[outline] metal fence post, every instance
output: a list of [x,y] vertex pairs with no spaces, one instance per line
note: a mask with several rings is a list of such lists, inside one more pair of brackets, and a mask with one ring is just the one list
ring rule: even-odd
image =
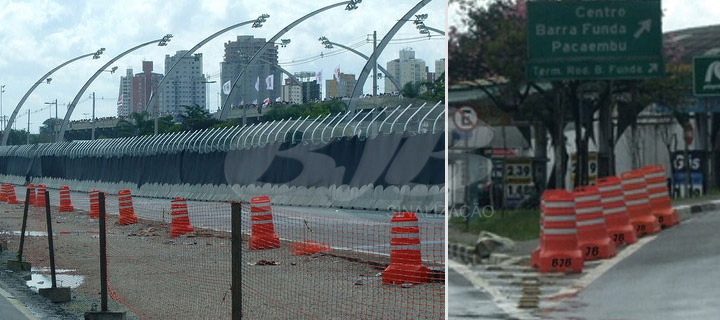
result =
[[23,271],[31,271],[31,265],[27,262],[23,262],[23,252],[25,236],[27,223],[28,211],[30,205],[29,200],[30,194],[28,189],[26,193],[24,210],[21,231],[20,242],[18,251],[17,256],[17,261],[11,260],[7,260],[7,268],[11,270],[16,272]]
[[42,288],[38,290],[39,294],[47,298],[53,302],[67,302],[71,300],[71,292],[69,287],[57,287],[56,278],[55,257],[54,253],[52,223],[51,218],[50,198],[49,191],[45,190],[45,204],[47,228],[48,246],[50,262],[51,280],[51,288]]
[[231,301],[232,303],[232,320],[242,320],[242,249],[241,228],[242,202],[232,202],[231,207],[231,259],[232,285],[231,283],[232,293]]

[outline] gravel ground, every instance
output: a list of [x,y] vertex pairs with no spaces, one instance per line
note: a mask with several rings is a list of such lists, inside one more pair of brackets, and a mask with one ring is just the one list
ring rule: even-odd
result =
[[[444,283],[434,283],[403,287],[380,284],[382,267],[354,261],[332,254],[296,255],[290,251],[291,243],[282,242],[280,249],[248,251],[245,237],[243,247],[243,313],[246,319],[353,319],[420,318],[435,319],[444,317]],[[110,311],[128,311],[129,318],[164,319],[229,318],[231,308],[230,267],[230,242],[228,233],[198,230],[187,237],[169,238],[169,225],[142,219],[137,225],[121,226],[116,224],[117,216],[110,216],[108,223],[108,267],[111,297],[122,304],[111,302]],[[53,207],[53,226],[57,268],[74,270],[69,273],[85,276],[83,283],[73,290],[73,302],[50,305],[47,314],[58,314],[59,319],[77,319],[99,302],[99,252],[97,234],[97,220],[90,219],[87,212],[76,209],[74,213],[58,213]],[[43,236],[26,237],[25,258],[35,267],[48,267],[47,237]],[[22,206],[0,203],[0,231],[20,231]],[[28,230],[46,232],[44,209],[31,208],[28,220]],[[31,292],[27,304],[34,305],[43,299],[25,287],[19,278],[16,285],[10,287]],[[20,236],[0,233],[0,241],[5,239],[12,250],[17,250]]]

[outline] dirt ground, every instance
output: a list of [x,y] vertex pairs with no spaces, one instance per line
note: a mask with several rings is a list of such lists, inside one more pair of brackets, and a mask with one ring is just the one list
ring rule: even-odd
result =
[[[382,285],[382,267],[350,260],[334,254],[295,255],[290,249],[291,243],[281,242],[281,248],[269,250],[247,250],[246,237],[243,241],[243,260],[242,266],[243,288],[242,308],[245,319],[387,319],[391,318],[414,319],[439,319],[444,317],[444,283],[432,283],[410,286]],[[116,224],[117,216],[110,216],[108,223],[108,265],[110,292],[111,298],[122,304],[112,303],[110,310],[128,310],[129,319],[209,319],[230,318],[231,306],[231,290],[230,239],[227,233],[198,230],[192,234],[175,238],[169,237],[169,225],[141,219],[139,224],[123,226]],[[87,212],[76,209],[74,213],[59,213],[53,208],[53,234],[57,268],[74,270],[70,273],[85,276],[83,283],[75,289],[73,302],[59,305],[68,318],[79,317],[98,303],[100,289],[98,219],[90,219]],[[11,233],[21,228],[22,206],[0,203],[0,241],[7,240],[10,250],[17,251],[20,236]],[[36,268],[49,267],[46,236],[31,236],[26,238],[24,256]],[[28,231],[46,231],[44,209],[31,208],[28,220]]]

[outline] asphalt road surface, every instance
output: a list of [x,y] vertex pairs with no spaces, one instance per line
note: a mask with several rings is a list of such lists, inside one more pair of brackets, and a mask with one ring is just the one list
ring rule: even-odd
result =
[[448,311],[449,319],[511,319],[498,307],[491,301],[489,296],[481,290],[476,288],[467,280],[462,276],[450,268],[448,274]]
[[720,211],[701,214],[677,226],[665,230],[655,239],[609,270],[586,288],[577,297],[565,302],[566,308],[546,311],[545,317],[556,319],[614,319],[720,319]]

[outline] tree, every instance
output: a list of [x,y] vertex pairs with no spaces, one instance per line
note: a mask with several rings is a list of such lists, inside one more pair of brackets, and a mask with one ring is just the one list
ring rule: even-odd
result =
[[302,104],[296,104],[290,105],[280,104],[272,105],[269,110],[265,113],[264,118],[267,121],[287,119],[295,119],[308,117],[313,118],[320,116],[324,116],[332,114],[346,111],[346,105],[344,102],[337,100],[331,100],[318,103],[313,103],[309,102]]
[[205,129],[210,128],[220,123],[220,121],[212,117],[210,113],[204,108],[197,104],[190,106],[183,106],[186,111],[182,114],[180,116],[182,126],[182,130],[201,130]]
[[[600,110],[609,114],[617,104],[619,117],[618,136],[627,128],[636,125],[639,112],[652,103],[661,103],[672,110],[680,110],[688,93],[687,86],[678,83],[688,79],[681,75],[670,75],[658,79],[627,81],[558,81],[539,83],[530,82],[526,77],[527,58],[526,23],[527,19],[526,0],[491,0],[488,4],[467,0],[450,0],[457,3],[466,14],[461,20],[468,30],[460,33],[456,27],[451,27],[448,43],[450,72],[449,77],[450,84],[468,80],[482,79],[484,84],[479,87],[498,108],[512,115],[514,120],[526,120],[534,124],[538,134],[538,145],[542,145],[546,130],[550,135],[557,159],[567,158],[563,133],[566,119],[574,118],[579,127],[585,127],[585,135],[581,136],[578,129],[577,143],[579,156],[587,153],[587,141],[594,137],[594,128],[592,120],[580,119],[578,112],[582,104],[588,111],[584,115],[591,115]],[[555,167],[556,187],[561,187],[567,164],[560,160],[560,165]],[[665,47],[666,58],[673,59],[673,54],[682,53],[681,47]],[[616,140],[600,141],[601,146],[611,144],[605,148],[611,154]],[[604,129],[603,123],[608,124],[612,135],[612,123],[610,119],[601,117],[600,127]],[[544,148],[537,148],[536,152],[543,152]],[[577,95],[583,92],[582,101]],[[614,161],[610,161],[609,166],[614,166]],[[617,101],[616,105],[612,105],[612,100]]]
[[426,91],[421,94],[420,97],[422,99],[433,102],[441,101],[445,101],[445,84],[444,73],[441,73],[435,81],[431,82],[423,82],[421,85],[425,87]]
[[409,98],[415,98],[419,96],[420,94],[420,86],[421,84],[416,82],[410,81],[412,82],[405,83],[400,91],[400,92],[404,97]]

